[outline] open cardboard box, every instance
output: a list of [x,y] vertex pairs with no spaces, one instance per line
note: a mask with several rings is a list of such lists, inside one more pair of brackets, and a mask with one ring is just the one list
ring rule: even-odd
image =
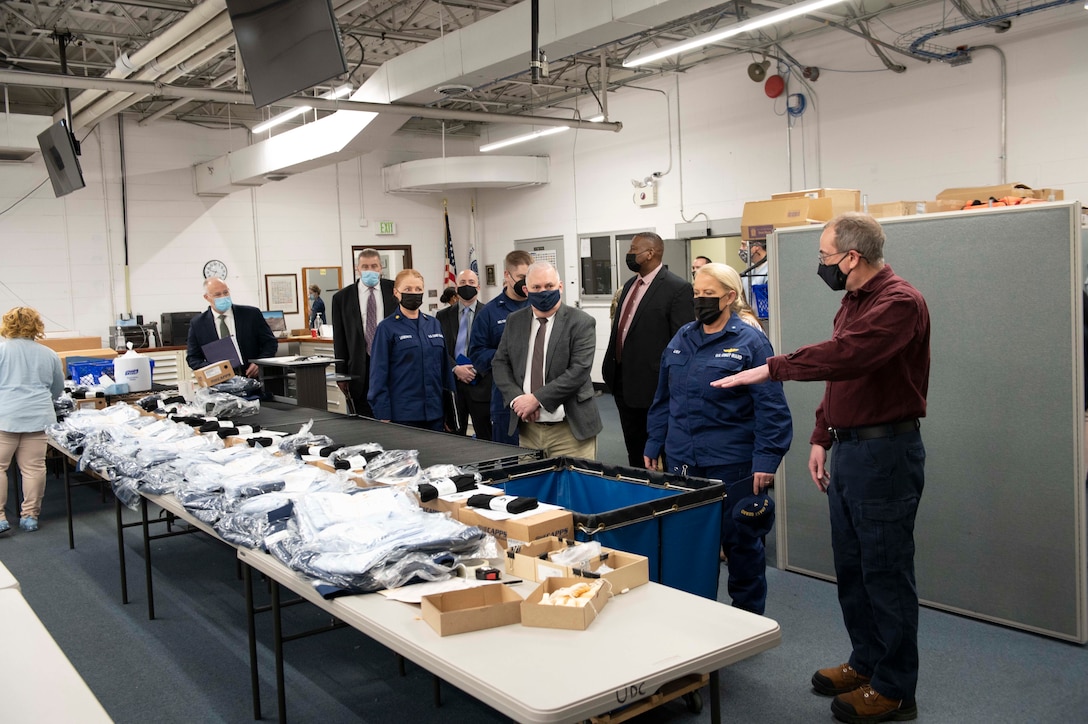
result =
[[[576,542],[553,537],[548,537],[521,545],[510,547],[507,551],[505,562],[506,573],[516,577],[533,581],[541,581],[551,577],[603,578],[611,583],[613,592],[618,593],[648,583],[649,579],[648,559],[644,556],[603,548],[600,556],[587,561],[584,565],[566,566],[548,559],[551,553],[573,546]],[[599,572],[603,564],[614,570],[603,573]]]
[[471,507],[463,506],[453,511],[453,516],[466,525],[479,527],[485,532],[494,536],[503,547],[519,544],[550,536],[562,538],[570,538],[574,536],[573,513],[565,510],[550,510],[528,516],[505,520],[494,520],[479,513]]
[[422,617],[441,637],[518,623],[521,619],[521,596],[508,586],[497,583],[425,596],[421,598]]
[[1057,201],[1065,199],[1062,189],[1033,189],[1021,183],[1013,183],[992,186],[949,188],[944,190],[937,194],[937,200],[956,200],[966,203],[976,200],[985,201],[990,198],[1018,197]]
[[868,214],[875,218],[882,218],[915,215],[919,212],[919,206],[921,206],[921,212],[925,212],[925,202],[913,201],[896,201],[892,202],[878,203],[868,205]]
[[831,200],[831,212],[833,216],[842,213],[861,210],[861,195],[860,190],[854,189],[821,188],[772,194],[771,200],[803,198],[819,199],[826,198]]
[[741,236],[745,241],[764,239],[777,228],[823,223],[833,218],[833,203],[831,198],[812,198],[802,196],[761,201],[747,202],[744,206],[741,225]]
[[552,577],[542,582],[521,604],[521,623],[526,626],[578,630],[586,630],[604,608],[612,594],[608,583],[603,584],[594,596],[583,606],[546,605],[541,603],[544,593],[552,594],[558,589],[586,582],[582,578],[556,578]]

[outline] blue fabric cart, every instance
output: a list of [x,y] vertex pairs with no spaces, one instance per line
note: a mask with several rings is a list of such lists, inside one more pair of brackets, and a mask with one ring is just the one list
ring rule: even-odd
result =
[[720,482],[615,466],[572,458],[551,458],[483,473],[486,483],[504,489],[507,494],[536,497],[539,501],[561,506],[572,511],[578,540],[598,540],[603,546],[648,557],[651,580],[712,599],[717,599],[721,521],[725,488]]

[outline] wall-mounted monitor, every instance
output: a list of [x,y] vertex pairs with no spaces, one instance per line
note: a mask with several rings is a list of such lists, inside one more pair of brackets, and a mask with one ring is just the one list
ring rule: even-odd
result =
[[243,60],[255,106],[259,108],[348,72],[338,26],[329,0],[226,0],[238,48]]
[[74,138],[64,120],[60,120],[37,136],[38,142],[56,197],[60,197],[86,186],[79,163]]

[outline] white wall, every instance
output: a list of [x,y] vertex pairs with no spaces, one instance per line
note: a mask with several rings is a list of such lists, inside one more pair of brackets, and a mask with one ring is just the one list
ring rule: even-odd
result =
[[[432,289],[440,289],[444,257],[442,195],[387,195],[381,190],[381,167],[401,161],[441,155],[441,138],[397,135],[387,150],[214,200],[193,195],[191,166],[245,144],[244,134],[163,121],[141,128],[129,118],[125,125],[128,195],[131,310],[155,321],[162,312],[201,309],[201,267],[212,257],[226,262],[235,300],[264,307],[264,273],[299,273],[302,266],[342,265],[345,283],[351,280],[350,246],[362,244],[414,244],[414,261]],[[570,131],[510,149],[509,153],[549,155],[551,183],[543,187],[477,193],[480,264],[499,264],[516,239],[562,236],[569,267],[577,264],[577,235],[648,227],[668,238],[684,219],[740,217],[744,202],[791,188],[784,100],[771,101],[744,73],[750,58],[743,55],[639,84],[665,93],[627,88],[609,96],[610,118],[624,123],[623,132]],[[996,53],[979,50],[969,65],[924,64],[891,54],[908,72],[834,72],[883,69],[863,40],[840,32],[827,32],[787,44],[786,49],[802,63],[825,69],[810,91],[793,80],[789,90],[809,95],[809,110],[792,125],[793,189],[819,186],[860,188],[871,202],[933,198],[944,187],[1000,183],[999,67]],[[61,200],[53,199],[48,183],[20,203],[14,203],[46,177],[41,161],[0,166],[0,209],[16,206],[0,216],[0,309],[26,303],[43,311],[50,334],[103,335],[117,313],[129,308],[125,298],[117,122],[111,119],[84,141],[83,170],[89,186]],[[1014,21],[1013,30],[1003,36],[979,30],[962,41],[1000,44],[1008,59],[1008,181],[1064,188],[1067,197],[1088,200],[1088,93],[1087,11],[1077,4]],[[469,190],[446,193],[458,263],[467,266]],[[663,171],[657,207],[635,207],[630,180]],[[888,24],[903,30],[940,20],[940,5],[889,16]],[[447,155],[475,153],[475,142],[446,140]],[[377,237],[377,220],[395,220],[397,236]],[[595,310],[601,334],[607,334],[607,313]],[[896,35],[874,23],[878,36],[892,43]],[[568,302],[577,299],[576,279],[569,279]],[[583,117],[597,110],[582,100]],[[288,326],[304,326],[301,313]],[[958,46],[960,35],[941,42]]]

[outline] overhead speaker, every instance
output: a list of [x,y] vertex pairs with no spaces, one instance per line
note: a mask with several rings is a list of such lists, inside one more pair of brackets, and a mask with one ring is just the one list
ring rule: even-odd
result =
[[749,65],[747,69],[747,73],[750,79],[754,82],[760,82],[765,79],[770,62],[769,60],[764,60],[761,62],[754,62]]

